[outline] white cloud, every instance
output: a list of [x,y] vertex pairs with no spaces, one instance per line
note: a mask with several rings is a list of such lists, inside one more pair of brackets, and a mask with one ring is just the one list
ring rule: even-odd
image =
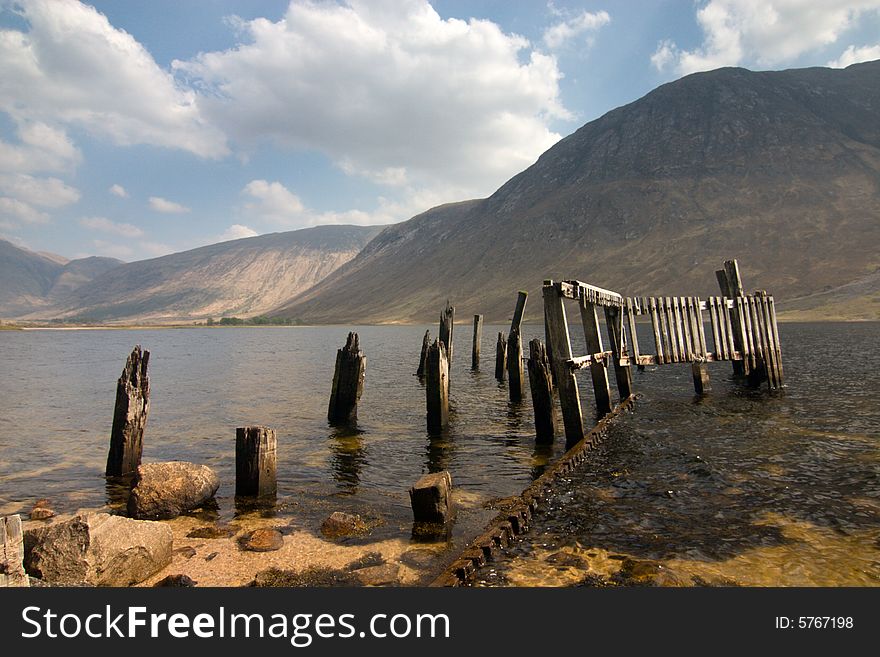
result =
[[611,18],[605,10],[594,13],[584,11],[579,14],[561,21],[546,29],[543,35],[543,41],[549,49],[556,50],[572,39],[582,35],[590,35],[587,40],[589,44],[593,34],[602,27],[610,22]]
[[143,254],[152,257],[160,257],[174,252],[175,250],[169,245],[162,243],[150,241],[142,241],[138,243],[139,251]]
[[282,20],[237,21],[247,42],[227,51],[204,53],[190,61],[174,61],[173,68],[200,90],[199,106],[214,122],[246,149],[262,143],[323,152],[345,171],[367,177],[383,185],[462,190],[465,195],[487,195],[502,182],[531,163],[560,137],[548,128],[551,118],[572,118],[559,99],[560,72],[555,57],[534,50],[526,38],[504,33],[497,24],[484,20],[442,19],[426,0],[386,2],[351,0],[345,3],[291,3]]
[[54,177],[42,178],[24,174],[0,174],[0,192],[30,205],[51,208],[58,208],[77,202],[80,197],[79,191]]
[[113,243],[105,240],[95,239],[93,243],[96,255],[111,257],[123,260],[130,260],[134,254],[134,250],[131,246]]
[[867,61],[871,61],[880,59],[880,44],[873,46],[856,47],[851,45],[842,53],[840,57],[827,63],[827,66],[834,68],[845,68],[853,64]]
[[100,239],[96,239],[92,243],[95,250],[95,254],[119,259],[129,261],[162,256],[173,252],[172,248],[165,244],[149,241],[140,241],[135,244],[121,244]]
[[143,230],[133,225],[124,223],[117,223],[103,217],[86,217],[81,219],[79,223],[83,226],[89,229],[110,233],[129,238],[137,238],[145,236]]
[[81,161],[82,155],[63,130],[53,127],[41,122],[20,121],[16,127],[20,144],[11,144],[0,140],[0,171],[27,173],[42,171],[68,171]]
[[836,42],[852,26],[863,13],[880,11],[880,0],[826,0],[820,3],[813,0],[710,0],[697,11],[696,17],[704,36],[702,44],[693,50],[683,50],[671,41],[661,41],[650,61],[659,69],[671,68],[681,74],[743,64],[763,66],[776,66],[790,62],[807,52],[828,46]]
[[211,243],[228,241],[257,236],[260,233],[247,226],[239,224],[233,224],[220,235],[213,239]]
[[11,222],[16,221],[32,224],[41,224],[49,222],[49,215],[36,209],[29,204],[17,199],[8,197],[0,197],[0,219],[3,219],[9,225],[15,225]]
[[190,212],[190,208],[178,203],[159,197],[149,197],[149,206],[155,211],[168,214],[177,214]]
[[113,184],[108,190],[109,193],[120,198],[128,198],[129,195],[126,189],[121,185],[117,184]]
[[177,83],[172,75],[158,66],[148,51],[129,34],[112,26],[104,15],[77,0],[20,0],[12,5],[27,24],[25,32],[10,28],[0,29],[0,60],[3,72],[0,76],[0,109],[18,121],[34,121],[52,124],[76,124],[95,134],[107,137],[118,145],[149,144],[186,150],[202,157],[218,157],[227,153],[224,135],[201,117],[197,95]]

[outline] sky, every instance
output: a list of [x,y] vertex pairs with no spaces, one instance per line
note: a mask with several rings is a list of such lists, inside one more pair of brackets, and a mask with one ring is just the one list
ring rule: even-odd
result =
[[311,0],[101,0],[0,0],[0,236],[24,247],[75,258],[98,254],[133,262],[224,240],[327,224],[384,224],[402,221],[441,203],[488,196],[561,138],[608,111],[684,75],[731,65],[763,70],[816,66],[840,67],[880,58],[880,0]]

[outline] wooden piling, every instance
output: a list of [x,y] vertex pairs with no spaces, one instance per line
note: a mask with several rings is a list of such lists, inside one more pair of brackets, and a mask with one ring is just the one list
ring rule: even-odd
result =
[[774,299],[771,294],[767,300],[770,316],[770,324],[774,338],[774,345],[775,345],[778,374],[778,382],[780,387],[784,387],[784,372],[782,360],[781,347],[775,308]]
[[507,367],[507,340],[503,332],[499,332],[496,344],[495,378],[499,381],[503,381],[505,379]]
[[24,542],[20,515],[16,514],[0,518],[0,588],[15,587],[29,587],[29,579],[23,566],[24,554]]
[[[593,384],[597,414],[599,419],[611,411],[611,401],[606,359],[601,355],[590,362],[590,370]],[[590,354],[603,354],[604,352],[595,304],[585,300],[581,296],[579,303],[587,351]]]
[[548,444],[553,442],[556,430],[556,421],[553,404],[551,376],[551,367],[544,344],[538,339],[532,339],[529,344],[529,357],[527,366],[528,370],[530,388],[533,405],[536,434],[536,443],[543,444]]
[[606,306],[604,309],[607,329],[611,346],[613,363],[620,402],[626,399],[632,394],[632,378],[630,365],[621,365],[620,360],[623,355],[624,339],[623,319],[621,309],[615,306]]
[[658,365],[666,362],[665,357],[663,341],[661,337],[661,329],[656,297],[650,297],[648,300],[648,306],[652,324],[652,328],[655,342],[656,360]]
[[523,396],[524,378],[521,335],[519,326],[511,329],[507,344],[507,358],[508,380],[509,398],[511,402],[520,402]]
[[448,395],[449,383],[449,366],[445,344],[438,339],[428,349],[426,360],[426,392],[427,426],[430,432],[439,432],[448,425],[449,413],[449,399]]
[[236,480],[235,493],[237,497],[275,497],[277,490],[277,443],[276,432],[272,429],[261,425],[236,428]]
[[427,350],[431,342],[430,339],[430,331],[426,329],[422,344],[419,365],[415,376],[422,378],[425,374],[425,366]]
[[106,476],[124,476],[135,473],[141,462],[144,430],[148,415],[150,403],[150,390],[148,372],[149,352],[136,345],[128,357],[121,376],[118,381],[108,457],[105,472]]
[[637,365],[640,372],[644,369],[644,365],[637,362],[640,356],[640,349],[636,327],[635,315],[638,310],[638,299],[627,298],[625,302],[625,309],[630,341],[629,342],[629,355]]
[[691,366],[692,370],[692,374],[695,391],[697,395],[705,395],[710,389],[710,385],[707,365],[704,361],[697,359],[692,362]]
[[481,350],[482,330],[483,316],[479,314],[474,314],[472,352],[472,370],[479,370],[480,356]]
[[455,309],[451,305],[447,299],[447,304],[440,317],[439,338],[440,342],[444,344],[448,362],[450,366],[452,362],[453,348],[454,315]]
[[[728,298],[735,299],[743,296],[743,286],[737,260],[725,261],[723,269],[716,271],[716,275],[723,296]],[[731,314],[731,324],[735,329],[732,334],[733,350],[745,354],[743,341],[746,337],[745,332],[745,320],[740,314],[740,307],[735,304]],[[747,373],[751,364],[741,361],[733,360],[732,366],[735,374],[742,375]]]
[[585,437],[576,377],[567,364],[572,358],[567,321],[560,285],[545,279],[542,291],[549,341],[553,356],[552,364],[560,400],[567,445],[573,445]]
[[359,348],[359,341],[358,334],[354,332],[349,332],[345,346],[337,351],[336,363],[328,411],[328,421],[332,424],[352,422],[357,419],[357,405],[363,391],[365,377],[366,357]]

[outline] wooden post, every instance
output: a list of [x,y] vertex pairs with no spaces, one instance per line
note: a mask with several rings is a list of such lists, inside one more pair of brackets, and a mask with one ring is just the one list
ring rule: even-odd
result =
[[427,425],[429,432],[439,432],[448,425],[449,405],[448,395],[449,379],[449,367],[445,344],[438,339],[428,349],[426,361],[426,391]]
[[439,339],[444,345],[449,365],[451,366],[453,351],[454,309],[447,300],[446,306],[440,317]]
[[708,370],[706,363],[698,358],[692,362],[692,374],[695,391],[697,395],[705,395],[710,389]]
[[[598,417],[602,417],[611,411],[611,400],[606,361],[604,357],[591,360],[590,367],[596,403],[596,409]],[[579,303],[587,351],[591,354],[599,354],[604,352],[595,304],[581,297]]]
[[648,299],[648,306],[652,323],[652,328],[655,342],[656,364],[659,365],[665,362],[665,357],[660,330],[660,324],[656,298],[652,297]]
[[532,339],[529,344],[530,356],[528,360],[528,369],[530,388],[533,405],[536,434],[536,442],[542,444],[548,444],[553,442],[556,430],[556,421],[553,404],[551,376],[551,368],[544,344],[538,339]]
[[328,421],[332,424],[344,423],[356,420],[357,416],[357,405],[363,391],[365,377],[366,359],[363,352],[359,350],[359,339],[357,333],[349,332],[345,347],[337,351],[336,363],[328,411]]
[[[743,287],[737,260],[725,261],[723,269],[715,271],[723,297],[734,299],[743,295]],[[732,335],[734,350],[738,351],[745,356],[743,340],[745,336],[742,331],[734,330]],[[732,361],[734,374],[741,375],[746,374],[749,367],[744,357],[743,361]],[[740,316],[738,306],[734,305],[731,314],[731,323],[734,328],[744,325]]]
[[150,405],[150,393],[148,367],[150,352],[136,345],[128,357],[121,376],[118,381],[110,444],[105,474],[109,476],[123,476],[135,473],[142,460],[143,436]]
[[237,497],[275,497],[277,489],[276,477],[277,461],[277,444],[276,433],[273,429],[262,426],[251,426],[236,428],[236,480],[235,493]]
[[475,314],[474,317],[472,350],[472,370],[479,370],[480,356],[481,349],[482,329],[483,316],[479,314]]
[[613,363],[619,398],[621,402],[628,398],[632,393],[632,378],[630,365],[621,365],[620,360],[623,354],[623,340],[624,332],[623,328],[621,308],[614,306],[606,306],[604,309],[608,333],[611,344]]
[[629,348],[629,355],[632,359],[632,362],[636,364],[639,371],[643,371],[645,366],[638,362],[640,354],[640,347],[639,347],[635,316],[637,311],[638,299],[626,298],[625,307],[628,326],[628,330],[630,335]]
[[553,367],[560,400],[567,444],[571,446],[585,437],[581,408],[575,373],[567,366],[572,357],[566,314],[560,288],[551,280],[545,280],[542,290],[545,314],[553,357]]
[[499,331],[496,346],[495,378],[499,381],[503,381],[505,378],[507,366],[507,340],[503,333]]
[[421,351],[419,365],[415,376],[422,378],[425,374],[425,364],[427,351],[430,344],[430,331],[426,330],[423,340]]
[[781,346],[775,309],[774,299],[771,294],[768,298],[768,306],[770,314],[770,324],[773,334],[776,353],[776,357],[778,372],[778,381],[780,388],[784,386],[784,374],[781,350]]
[[24,554],[24,543],[20,516],[16,514],[5,517],[0,517],[0,588],[13,587],[29,587],[29,579],[23,566]]
[[511,402],[517,402],[522,401],[524,377],[521,338],[519,327],[511,329],[507,345],[507,360],[509,391],[509,398]]

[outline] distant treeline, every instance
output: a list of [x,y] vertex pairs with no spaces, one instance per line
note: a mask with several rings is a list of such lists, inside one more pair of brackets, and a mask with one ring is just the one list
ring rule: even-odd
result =
[[211,318],[207,319],[206,326],[234,326],[257,325],[280,325],[285,326],[296,325],[300,325],[301,321],[296,319],[277,317],[270,317],[261,315],[249,318],[229,317],[223,317],[218,320]]

